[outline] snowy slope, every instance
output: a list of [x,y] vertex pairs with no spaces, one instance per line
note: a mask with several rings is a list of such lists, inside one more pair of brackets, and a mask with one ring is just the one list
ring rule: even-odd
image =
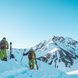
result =
[[28,67],[24,67],[22,64],[18,63],[17,64],[14,60],[10,60],[7,62],[1,62],[0,60],[0,78],[71,78],[69,76],[58,70],[54,68],[50,68],[52,67],[42,62],[38,61],[39,66],[39,70],[29,70],[29,68]]

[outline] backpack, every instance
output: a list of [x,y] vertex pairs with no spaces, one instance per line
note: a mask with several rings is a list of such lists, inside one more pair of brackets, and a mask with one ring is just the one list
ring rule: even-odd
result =
[[2,40],[0,43],[0,49],[6,49],[6,41]]
[[34,58],[34,56],[32,51],[29,51],[28,56],[29,60]]

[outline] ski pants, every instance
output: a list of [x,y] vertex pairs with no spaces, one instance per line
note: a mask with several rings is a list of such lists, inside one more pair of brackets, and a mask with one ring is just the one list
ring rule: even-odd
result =
[[0,58],[1,60],[5,58],[7,58],[6,49],[0,49]]
[[30,59],[32,60],[29,60],[29,67],[30,69],[34,69],[34,59]]

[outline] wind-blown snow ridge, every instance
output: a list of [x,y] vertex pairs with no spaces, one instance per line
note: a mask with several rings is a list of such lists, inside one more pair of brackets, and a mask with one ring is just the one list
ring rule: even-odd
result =
[[67,72],[68,75],[78,75],[78,70],[73,71]]

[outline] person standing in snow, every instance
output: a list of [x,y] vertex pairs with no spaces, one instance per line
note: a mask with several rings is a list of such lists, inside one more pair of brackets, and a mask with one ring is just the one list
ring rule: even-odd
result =
[[9,47],[8,41],[7,41],[5,37],[4,36],[0,43],[0,59],[4,61],[7,61],[7,56],[6,49],[10,48]]
[[31,48],[28,52],[23,54],[23,56],[28,55],[29,63],[28,61],[29,67],[30,69],[34,69],[34,64],[36,64],[37,71],[38,69],[38,65],[37,64],[35,51]]

